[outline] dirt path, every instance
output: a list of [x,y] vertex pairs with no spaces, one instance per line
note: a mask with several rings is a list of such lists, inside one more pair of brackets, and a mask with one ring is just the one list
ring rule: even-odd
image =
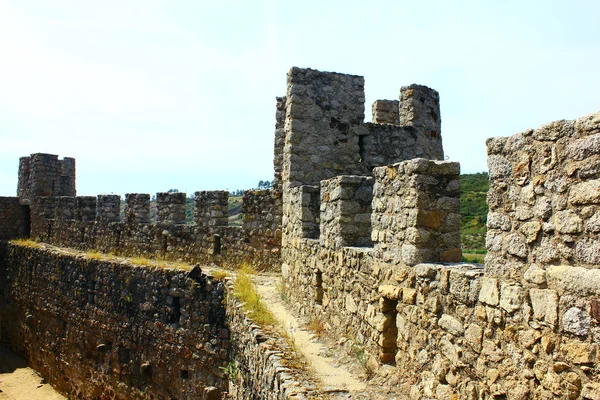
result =
[[0,345],[0,400],[64,400],[66,398],[58,393],[48,384],[42,384],[42,378],[32,369],[28,367],[23,359],[6,348]]
[[323,388],[330,392],[349,392],[350,396],[353,392],[363,392],[366,387],[365,383],[346,369],[342,367],[335,366],[333,358],[321,355],[326,353],[326,347],[312,340],[313,334],[302,328],[298,321],[287,309],[281,298],[276,286],[277,278],[269,276],[256,276],[255,281],[256,287],[258,292],[281,325],[287,328],[295,343],[297,349],[307,360],[316,377],[322,382]]

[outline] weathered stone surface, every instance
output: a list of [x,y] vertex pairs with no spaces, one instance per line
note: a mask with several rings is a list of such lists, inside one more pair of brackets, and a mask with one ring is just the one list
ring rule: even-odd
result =
[[571,307],[563,314],[562,319],[562,324],[564,331],[577,335],[581,336],[585,336],[588,334],[590,326],[590,317],[588,313],[576,307]]
[[518,285],[502,284],[500,303],[499,302],[500,307],[507,311],[509,313],[511,313],[521,309],[523,302],[523,291],[522,287]]
[[534,316],[537,321],[542,322],[550,326],[554,326],[557,324],[558,314],[558,296],[555,291],[546,289],[530,289],[529,294],[533,310]]
[[572,186],[569,192],[569,203],[575,205],[579,205],[596,204],[600,203],[600,180],[593,180],[577,184]]
[[546,282],[546,271],[535,264],[532,264],[527,270],[524,275],[524,279],[529,282],[539,285],[544,285]]
[[438,325],[444,330],[455,336],[460,336],[464,334],[464,330],[463,325],[460,321],[452,316],[444,313],[438,321]]
[[499,297],[498,284],[496,279],[492,278],[484,277],[481,281],[481,288],[479,294],[479,301],[492,306],[495,306],[499,304]]
[[585,296],[600,296],[600,270],[594,269],[587,269],[580,267],[574,267],[566,265],[549,266],[547,272],[548,283],[551,287],[563,292]]

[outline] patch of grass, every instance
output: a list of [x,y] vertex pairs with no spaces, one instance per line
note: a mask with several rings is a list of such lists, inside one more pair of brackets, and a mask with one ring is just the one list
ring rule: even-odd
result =
[[484,263],[485,255],[486,254],[472,253],[463,253],[462,261],[464,262],[471,263]]
[[283,278],[277,283],[276,288],[280,295],[280,298],[283,302],[288,303],[289,303],[289,297],[284,283]]
[[237,273],[237,277],[234,283],[234,294],[240,302],[244,303],[244,310],[250,313],[252,319],[259,325],[276,325],[276,319],[261,300],[252,281],[251,276],[254,272],[252,268],[244,264]]
[[214,279],[220,281],[221,281],[230,276],[228,272],[223,270],[217,270],[212,273],[213,280]]
[[155,262],[154,261],[144,257],[131,257],[129,260],[131,264],[143,266],[151,266],[155,265]]
[[108,258],[108,256],[102,253],[95,251],[90,251],[86,252],[87,259],[99,260],[103,260]]
[[235,361],[231,361],[224,367],[219,367],[222,371],[227,377],[229,381],[233,382],[237,379],[238,373],[237,365]]
[[307,328],[317,335],[318,337],[322,337],[326,334],[326,330],[324,325],[320,320],[316,318],[312,318],[309,323],[308,322]]
[[352,351],[362,367],[366,371],[368,371],[367,364],[367,356],[364,348],[364,344],[358,340],[354,340],[353,344],[352,345]]
[[34,248],[38,248],[42,245],[36,241],[29,239],[14,239],[16,240],[11,240],[10,243],[16,244],[22,246]]

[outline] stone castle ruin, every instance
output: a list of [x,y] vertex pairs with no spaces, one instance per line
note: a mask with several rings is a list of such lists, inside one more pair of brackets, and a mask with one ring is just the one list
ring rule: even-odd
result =
[[[348,337],[364,349],[367,369],[391,368],[406,382],[412,382],[411,399],[600,399],[600,112],[572,121],[559,121],[509,137],[487,140],[490,184],[486,266],[461,263],[459,181],[459,163],[444,160],[438,92],[421,85],[401,87],[399,101],[379,100],[372,105],[372,123],[365,123],[364,78],[357,76],[292,67],[285,97],[277,98],[273,190],[245,191],[242,227],[227,226],[227,191],[195,192],[194,224],[185,224],[185,193],[157,193],[155,220],[150,218],[150,194],[127,194],[123,211],[120,196],[75,197],[75,159],[37,153],[20,159],[18,197],[0,197],[0,240],[29,237],[57,246],[130,256],[146,256],[231,267],[246,263],[266,271],[280,272],[283,290],[298,313],[320,319],[330,337]],[[221,368],[233,359],[239,371],[237,398],[308,398],[311,390],[290,384],[290,369],[282,369],[275,353],[265,354],[264,337],[238,309],[226,285],[199,271],[193,277],[171,271],[139,270],[52,251],[7,244],[0,269],[2,340],[24,353],[41,372],[55,376],[53,384],[72,396],[118,398],[149,396],[153,398],[212,398],[227,390]],[[74,340],[82,331],[85,340]]]

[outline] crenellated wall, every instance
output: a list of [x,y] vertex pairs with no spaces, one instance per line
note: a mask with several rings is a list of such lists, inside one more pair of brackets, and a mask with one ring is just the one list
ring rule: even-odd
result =
[[267,190],[246,191],[243,201],[244,227],[227,226],[227,205],[228,193],[223,191],[209,192],[197,192],[195,213],[195,224],[185,225],[185,193],[158,193],[157,198],[157,217],[155,222],[150,219],[150,196],[146,194],[126,194],[123,221],[121,217],[121,198],[117,195],[100,195],[96,197],[36,197],[31,207],[31,237],[44,242],[85,250],[98,250],[103,252],[131,256],[147,256],[198,263],[215,263],[223,266],[234,267],[245,263],[261,270],[278,270],[280,265],[281,221],[281,196],[275,192]]
[[[149,195],[128,194],[122,221],[120,196],[78,197],[56,195],[31,198],[31,187],[46,193],[49,179],[61,170],[65,177],[59,188],[71,186],[69,162],[59,168],[48,154],[21,160],[19,192],[27,194],[22,204],[31,204],[31,235],[41,240],[75,248],[233,266],[247,263],[266,270],[277,270],[281,264],[282,288],[299,314],[322,321],[329,336],[345,339],[349,348],[365,354],[366,367],[374,371],[385,365],[390,392],[399,380],[411,383],[413,399],[600,399],[600,168],[600,113],[569,121],[559,121],[506,138],[487,140],[490,183],[486,266],[461,263],[459,164],[444,160],[439,95],[435,90],[419,85],[401,87],[399,101],[379,100],[372,105],[373,123],[364,123],[364,78],[357,76],[294,68],[289,71],[286,97],[277,98],[273,191],[247,191],[243,199],[243,227],[227,227],[227,192],[196,192],[194,225],[185,225],[185,193],[162,193],[157,198],[157,222],[149,219]],[[238,398],[267,396],[259,386],[267,381],[278,399],[295,395],[289,389],[290,376],[282,372],[280,358],[262,352],[263,332],[241,330],[231,336],[250,344],[233,343],[233,352],[239,355],[241,374],[231,388]],[[0,200],[10,211],[0,212],[0,229],[7,237],[18,233],[8,223],[26,220],[27,208],[16,208],[15,199]],[[239,312],[231,317],[238,329],[250,322]],[[231,313],[240,308],[230,303]]]

